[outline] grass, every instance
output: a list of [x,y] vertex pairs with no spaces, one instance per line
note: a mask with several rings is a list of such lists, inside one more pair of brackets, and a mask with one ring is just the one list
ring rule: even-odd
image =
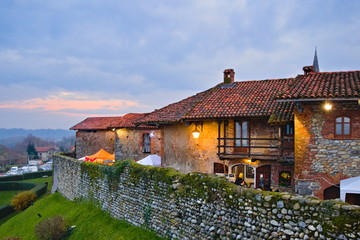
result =
[[[67,200],[59,194],[55,193],[39,200],[32,206],[13,217],[3,224],[0,229],[0,239],[7,236],[17,236],[23,239],[34,240],[36,239],[34,232],[36,224],[42,220],[53,216],[60,215],[64,216],[70,225],[76,225],[68,239],[69,240],[74,239],[123,240],[136,240],[149,239],[147,240],[158,239],[164,239],[159,237],[154,233],[138,227],[133,226],[126,222],[114,219],[108,214],[97,208],[93,204],[83,202],[79,203]],[[38,213],[40,213],[42,217],[38,218]]]
[[[53,180],[53,177],[52,176],[44,178],[39,178],[24,180],[20,182],[38,183],[42,183],[49,182],[46,193],[40,197],[40,199],[50,194]],[[10,203],[11,199],[18,193],[23,191],[19,190],[15,190],[17,191],[0,191],[0,206],[3,205]],[[14,212],[9,215],[0,219],[0,226],[13,217],[15,216],[20,212]]]
[[52,186],[53,181],[53,177],[51,175],[50,177],[30,179],[21,181],[21,182],[34,183],[43,183],[48,182],[48,185],[47,190],[44,196],[48,196],[46,195],[50,194]]
[[9,203],[14,196],[18,193],[22,192],[22,190],[14,190],[12,191],[0,191],[0,206],[4,205]]

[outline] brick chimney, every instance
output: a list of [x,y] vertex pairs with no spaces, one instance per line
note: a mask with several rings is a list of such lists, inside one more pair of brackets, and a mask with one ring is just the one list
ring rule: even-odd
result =
[[235,74],[234,69],[225,69],[224,72],[224,84],[230,84],[234,83],[234,78]]
[[312,64],[311,66],[305,66],[303,67],[304,75],[308,75],[310,73],[315,72],[315,68]]

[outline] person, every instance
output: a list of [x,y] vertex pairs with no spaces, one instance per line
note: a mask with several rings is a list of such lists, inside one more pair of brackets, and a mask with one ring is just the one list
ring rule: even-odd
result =
[[235,182],[235,184],[243,187],[248,187],[248,186],[245,181],[241,178],[237,178]]
[[263,174],[260,174],[259,185],[258,183],[259,189],[260,187],[263,191],[264,189],[264,184],[265,178],[264,180]]

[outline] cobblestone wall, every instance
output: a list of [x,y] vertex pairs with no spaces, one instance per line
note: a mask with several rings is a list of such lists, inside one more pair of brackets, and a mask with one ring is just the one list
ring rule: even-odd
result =
[[285,193],[272,193],[249,189],[241,189],[219,177],[195,173],[181,174],[169,169],[146,167],[128,162],[124,162],[112,167],[81,163],[75,160],[57,155],[54,159],[54,173],[57,180],[57,190],[64,196],[70,199],[91,199],[99,203],[102,208],[116,218],[125,220],[135,225],[146,227],[169,239],[360,239],[360,209],[353,206],[333,201],[324,201],[292,195]]
[[[348,178],[355,177],[360,175],[360,106],[356,101],[350,102],[334,102],[332,111],[325,111],[322,107],[321,103],[303,103],[304,111],[302,112],[295,111],[295,174],[298,179],[295,188],[297,193],[304,194],[313,195],[320,198],[324,198],[324,190],[333,185],[340,184],[340,180]],[[348,116],[351,120],[351,134],[347,136],[336,136],[335,131],[335,121],[338,116]]]

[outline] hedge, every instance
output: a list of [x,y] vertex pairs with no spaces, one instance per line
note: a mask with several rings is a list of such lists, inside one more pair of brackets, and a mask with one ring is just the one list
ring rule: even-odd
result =
[[[44,183],[28,183],[8,182],[3,182],[1,183],[0,184],[0,191],[15,190],[30,190],[34,191],[37,196],[38,197],[39,197],[45,193],[47,189],[48,184]],[[11,203],[0,206],[0,219],[10,214],[15,211],[10,205],[10,204]]]
[[0,177],[0,182],[9,181],[20,181],[28,179],[40,178],[46,176],[52,176],[53,174],[52,170],[50,171],[42,171],[27,173],[21,175],[17,175],[5,176]]

